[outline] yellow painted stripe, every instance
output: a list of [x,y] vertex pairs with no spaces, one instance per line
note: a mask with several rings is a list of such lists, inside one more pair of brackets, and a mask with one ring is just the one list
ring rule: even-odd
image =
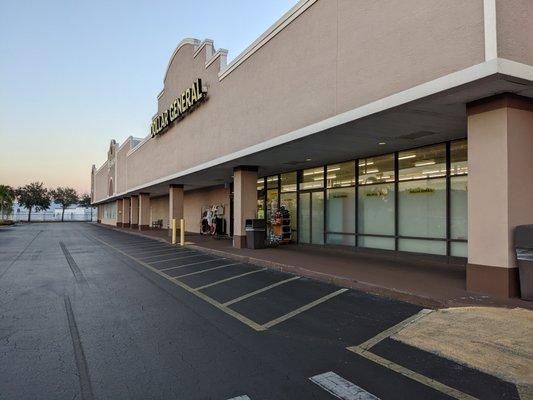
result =
[[316,306],[330,299],[347,291],[349,289],[341,289],[336,291],[303,306],[288,313],[266,323],[262,325],[266,329],[270,328],[295,316]]
[[177,280],[173,279],[167,275],[144,262],[124,252],[110,244],[92,235],[87,234],[95,240],[105,245],[123,255],[131,259],[147,268],[153,272],[175,284],[190,293],[200,298],[220,310],[238,320],[244,324],[257,331],[265,331],[264,327],[254,321],[231,309],[225,306],[208,296],[199,291],[197,291],[185,284]]
[[460,400],[478,400],[477,398],[462,392],[430,378],[395,363],[375,354],[358,346],[352,346],[347,349],[378,364],[413,380],[451,397]]
[[260,272],[264,271],[267,269],[265,268],[261,269],[248,272],[234,276],[227,278],[211,283],[205,285],[200,287],[195,288],[195,290],[200,290],[217,285],[246,276]]
[[405,327],[410,324],[427,315],[433,311],[428,309],[424,309],[408,318],[403,320],[397,324],[383,331],[377,335],[357,346],[357,347],[362,348],[368,350],[376,344],[398,332]]
[[260,293],[267,291],[273,288],[289,282],[295,280],[300,279],[300,276],[297,276],[290,278],[270,285],[257,290],[246,294],[231,300],[224,303],[223,304],[224,306],[228,306],[232,304],[236,303],[253,296]]

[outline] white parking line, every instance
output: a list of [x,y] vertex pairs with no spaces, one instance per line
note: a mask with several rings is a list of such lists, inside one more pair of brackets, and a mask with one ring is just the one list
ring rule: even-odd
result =
[[162,248],[158,248],[156,249],[142,250],[128,251],[129,253],[138,255],[140,256],[144,254],[156,253],[165,252],[178,252],[181,250],[169,248],[165,248],[161,249]]
[[193,275],[201,274],[202,273],[211,271],[228,267],[231,266],[238,265],[241,263],[233,263],[229,264],[226,264],[219,266],[214,267],[203,270],[185,274],[173,277],[171,278],[176,279],[177,279]]
[[240,395],[242,396],[238,396],[227,400],[251,400],[249,396],[245,395]]
[[194,254],[192,255],[191,255],[180,257],[173,258],[162,260],[151,261],[148,263],[152,264],[164,262],[169,261],[179,260],[189,258],[201,256],[205,256],[205,254]]
[[289,282],[295,280],[300,279],[300,276],[297,276],[290,278],[270,285],[265,287],[246,294],[231,300],[224,303],[223,304],[224,306],[228,306],[232,304],[236,303],[253,296],[260,293],[267,291],[273,288]]
[[347,400],[379,400],[379,398],[331,371],[311,377],[310,380],[331,394],[340,399]]
[[344,288],[336,291],[305,305],[279,317],[262,325],[266,330],[299,314],[312,308],[330,299],[347,291],[348,289]]
[[200,290],[217,285],[223,283],[236,279],[253,274],[264,271],[268,268],[262,268],[264,269],[255,270],[241,274],[224,279],[196,288],[194,289],[196,290]]
[[186,253],[187,254],[193,252],[191,251],[187,251],[181,252],[172,250],[169,250],[161,252],[161,254],[155,254],[144,257],[144,256],[139,255],[139,258],[145,259],[158,257],[175,255],[178,254]]
[[185,267],[201,264],[215,261],[223,259],[226,259],[224,258],[217,258],[215,259],[209,260],[186,264],[178,266],[161,269],[158,271],[164,272],[169,270],[178,269]]

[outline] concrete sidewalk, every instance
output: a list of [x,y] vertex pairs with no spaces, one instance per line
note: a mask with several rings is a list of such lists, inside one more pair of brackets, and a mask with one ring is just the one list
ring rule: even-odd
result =
[[[186,245],[205,252],[209,252],[266,267],[310,277],[335,284],[414,303],[433,308],[459,307],[473,305],[533,309],[533,303],[515,299],[500,298],[467,292],[466,287],[465,266],[438,262],[431,257],[405,260],[397,255],[382,255],[351,250],[335,249],[301,245],[286,245],[256,250],[234,248],[230,239],[217,239],[196,234],[186,234]],[[150,237],[169,242],[168,232],[164,230],[149,230],[140,232],[126,228],[105,227],[138,235]]]

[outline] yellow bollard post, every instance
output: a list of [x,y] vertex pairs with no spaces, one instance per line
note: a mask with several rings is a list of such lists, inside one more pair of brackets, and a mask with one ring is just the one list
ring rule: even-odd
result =
[[185,242],[185,221],[182,217],[182,219],[180,219],[180,245],[183,246],[184,246]]
[[176,219],[172,219],[172,243],[173,245],[176,244]]

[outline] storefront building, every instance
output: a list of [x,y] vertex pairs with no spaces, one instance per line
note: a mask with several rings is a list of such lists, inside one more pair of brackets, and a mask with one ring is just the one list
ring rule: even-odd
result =
[[397,2],[302,0],[228,65],[224,49],[215,50],[212,40],[184,39],[170,58],[157,110],[144,138],[129,138],[122,144],[111,141],[106,163],[92,170],[92,195],[100,223],[137,229],[168,228],[170,220],[184,218],[188,232],[201,232],[203,215],[219,216],[221,233],[232,236],[235,247],[246,246],[245,219],[266,218],[269,239],[306,245],[329,246],[402,255],[423,254],[466,265],[468,290],[505,296],[517,296],[519,289],[512,240],[514,226],[533,223],[533,47],[533,27],[527,16],[533,14],[533,3],[527,0],[476,0],[468,1],[412,0]]

